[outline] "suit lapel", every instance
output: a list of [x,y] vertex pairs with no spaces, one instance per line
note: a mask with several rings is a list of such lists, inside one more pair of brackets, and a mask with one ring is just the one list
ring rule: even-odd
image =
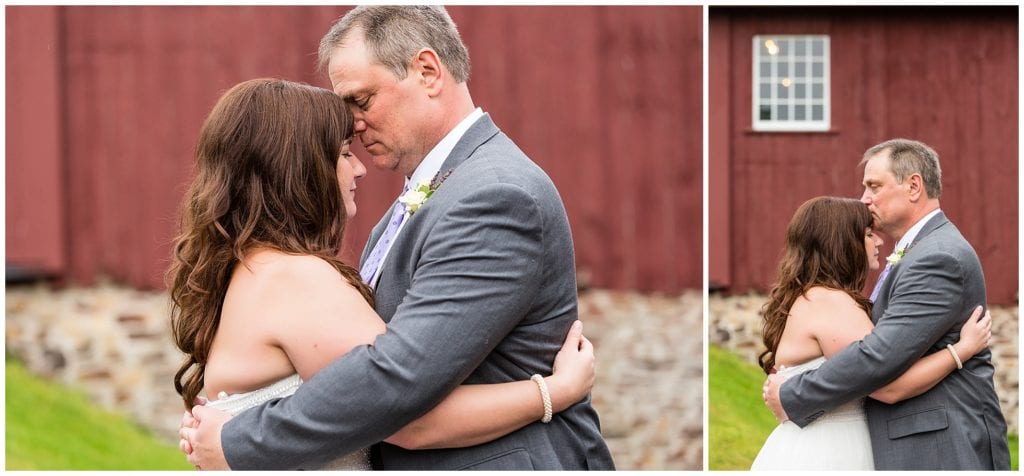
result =
[[949,223],[943,212],[941,211],[930,219],[926,223],[915,237],[910,246],[911,249],[914,246],[923,238],[939,228]]
[[[872,320],[877,324],[878,319],[883,315],[887,307],[892,286],[895,281],[895,275],[897,271],[895,265],[883,284],[883,288],[879,294],[879,302],[873,307]],[[936,230],[950,223],[941,211],[928,220],[912,241],[908,248],[908,251],[915,246],[924,238]]]
[[487,113],[484,113],[466,132],[460,139],[444,162],[439,170],[439,175],[443,176],[449,172],[454,170],[473,154],[474,151],[493,136],[500,132]]

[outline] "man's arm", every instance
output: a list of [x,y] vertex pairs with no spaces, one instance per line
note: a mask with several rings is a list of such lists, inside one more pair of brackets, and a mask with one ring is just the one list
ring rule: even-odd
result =
[[542,218],[532,196],[514,185],[498,184],[482,187],[456,203],[432,229],[408,292],[383,336],[378,337],[372,346],[361,346],[325,367],[292,396],[242,413],[224,425],[221,436],[226,459],[233,469],[267,469],[321,466],[334,458],[384,439],[411,421],[427,412],[468,376],[525,315],[538,288],[543,237]]
[[949,330],[967,317],[962,301],[964,294],[963,271],[954,256],[943,252],[933,252],[899,264],[906,266],[894,288],[887,308],[874,330],[862,340],[837,353],[818,369],[794,376],[782,383],[779,393],[781,405],[791,421],[802,427],[808,424],[825,412],[842,403],[866,396],[902,374]]

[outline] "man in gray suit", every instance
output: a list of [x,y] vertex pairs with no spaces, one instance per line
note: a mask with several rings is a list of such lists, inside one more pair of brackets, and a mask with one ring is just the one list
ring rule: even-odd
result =
[[373,230],[362,257],[361,275],[376,290],[376,310],[389,326],[372,346],[358,347],[327,366],[289,398],[257,407],[227,421],[202,408],[195,411],[200,422],[191,459],[204,468],[265,469],[317,468],[338,456],[372,445],[375,468],[386,469],[614,469],[589,398],[556,415],[549,423],[536,422],[496,440],[469,448],[412,451],[379,442],[432,408],[458,385],[528,380],[534,374],[547,374],[568,329],[578,317],[573,244],[564,206],[552,182],[473,102],[468,90],[469,56],[452,21],[442,7],[358,7],[337,22],[322,40],[320,52],[335,92],[350,102],[356,122],[356,132],[376,167],[402,174],[412,190],[422,181],[432,181],[430,198],[409,196],[408,208],[396,202]]
[[[942,181],[937,153],[925,144],[904,139],[894,139],[869,148],[860,164],[865,166],[862,201],[869,207],[877,228],[897,240],[898,261],[884,269],[872,294],[874,331],[843,350],[815,371],[806,372],[784,381],[772,375],[767,384],[766,401],[779,421],[791,420],[802,428],[837,405],[865,396],[899,376],[924,355],[936,352],[956,352],[946,346],[957,341],[961,325],[975,307],[987,302],[984,278],[976,252],[938,207]],[[876,470],[930,470],[1010,469],[1005,424],[994,388],[991,353],[985,348],[926,393],[891,405],[868,399],[865,404]]]

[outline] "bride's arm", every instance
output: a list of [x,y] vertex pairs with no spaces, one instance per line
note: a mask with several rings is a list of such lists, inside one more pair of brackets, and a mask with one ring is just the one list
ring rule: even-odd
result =
[[[848,345],[863,338],[872,328],[869,318],[848,296],[843,296],[837,290],[819,294],[818,299],[811,299],[806,314],[814,317],[812,333],[826,357],[830,358]],[[921,358],[899,377],[868,395],[873,399],[886,403],[895,403],[921,394],[929,390],[958,367],[949,351],[942,350]],[[980,305],[962,326],[960,340],[953,346],[962,361],[966,361],[986,347],[991,333],[991,320],[987,311],[983,317]],[[794,306],[794,314],[798,307]]]
[[[275,321],[265,326],[271,344],[280,347],[301,377],[306,381],[334,359],[345,354],[355,346],[372,344],[377,336],[385,332],[385,325],[362,297],[327,262],[311,257],[292,257],[278,272],[267,277],[268,284],[255,307]],[[385,441],[409,449],[417,449],[471,446],[496,439],[540,419],[544,413],[543,402],[538,385],[530,380],[497,384],[460,386],[433,409]],[[582,335],[582,329],[574,324],[556,358],[552,375],[544,378],[550,394],[553,413],[561,412],[587,396],[594,382],[594,357],[592,344]]]
[[[940,350],[920,359],[897,379],[869,395],[872,399],[891,404],[925,393],[957,368],[957,364],[950,352],[946,350]],[[965,362],[986,347],[991,334],[991,317],[987,310],[982,318],[982,307],[978,306],[961,328],[960,340],[952,346],[961,360]]]
[[[544,414],[543,402],[538,385],[530,380],[482,385],[461,385],[428,413],[407,425],[384,441],[408,449],[429,449],[473,446],[496,439],[541,419]],[[571,329],[554,363],[553,375],[544,378],[550,394],[553,413],[561,412],[582,399],[589,393],[594,381],[594,357],[592,344],[582,335],[582,324],[577,321]]]

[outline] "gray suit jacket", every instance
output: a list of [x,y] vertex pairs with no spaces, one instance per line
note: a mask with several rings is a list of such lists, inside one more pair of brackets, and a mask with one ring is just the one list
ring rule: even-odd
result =
[[[408,221],[389,252],[376,289],[377,311],[389,326],[373,345],[359,347],[325,367],[292,396],[242,413],[223,426],[222,442],[229,465],[234,469],[316,468],[341,455],[379,442],[436,405],[460,383],[495,383],[529,379],[533,373],[550,374],[552,361],[577,313],[574,255],[569,224],[560,198],[549,177],[485,116],[472,125],[443,164],[440,174],[452,173]],[[494,441],[469,448],[411,451],[384,443],[374,446],[374,464],[380,469],[614,469],[610,454],[601,436],[598,418],[588,399],[555,416],[548,425],[537,422]],[[385,228],[390,210],[372,232],[365,250],[371,249]]]
[[[935,352],[946,352],[945,346],[958,341],[960,328],[975,307],[986,303],[985,281],[977,255],[958,229],[940,212],[927,222],[904,256],[889,274],[873,307],[872,318],[876,326],[872,333],[836,354],[818,369],[794,377],[782,385],[780,395],[783,406],[793,422],[803,427],[839,404],[863,397],[898,377],[922,356]],[[866,408],[876,470],[934,470],[1009,469],[1006,426],[994,388],[991,354],[987,349],[965,362],[963,370],[956,370],[924,394],[890,405],[867,399]]]

